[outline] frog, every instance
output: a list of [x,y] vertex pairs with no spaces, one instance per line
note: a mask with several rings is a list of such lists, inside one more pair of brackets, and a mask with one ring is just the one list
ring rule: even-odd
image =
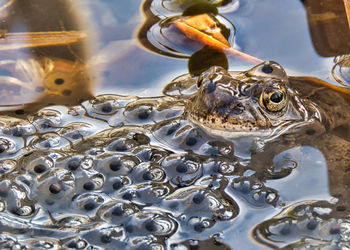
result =
[[[50,235],[44,240],[58,248],[85,247],[145,248],[150,247],[168,248],[170,240],[176,246],[211,244],[232,245],[232,241],[220,236],[239,225],[245,207],[251,207],[255,211],[279,212],[285,208],[277,190],[269,186],[269,180],[278,181],[282,186],[285,177],[289,176],[297,166],[275,172],[273,158],[281,152],[300,145],[310,145],[322,152],[327,164],[331,194],[340,201],[326,205],[334,211],[334,218],[345,217],[348,204],[347,177],[349,141],[347,137],[349,115],[345,108],[348,104],[348,89],[331,85],[314,78],[288,76],[282,66],[272,61],[266,61],[244,71],[228,71],[217,66],[211,67],[198,76],[187,74],[178,77],[163,87],[163,95],[151,97],[126,96],[114,94],[108,94],[97,96],[76,106],[49,106],[25,117],[14,119],[10,115],[0,117],[0,201],[3,206],[2,219],[5,233],[10,234],[12,238],[1,234],[0,244],[17,244],[37,246],[43,234]],[[247,235],[249,229],[242,229],[242,235]],[[11,223],[11,218],[16,218],[16,223]]]
[[238,141],[235,145],[238,150],[243,138],[260,146],[254,148],[251,143],[248,144],[251,164],[259,171],[273,165],[272,160],[275,155],[289,148],[299,145],[305,146],[309,145],[321,151],[325,158],[328,169],[329,184],[332,195],[340,200],[339,206],[344,208],[349,206],[350,197],[348,191],[349,176],[347,174],[350,164],[350,132],[349,125],[350,113],[346,111],[349,104],[350,92],[347,88],[331,84],[312,77],[298,77],[288,76],[282,66],[272,61],[265,61],[246,71],[240,72],[230,72],[220,67],[215,66],[210,68],[197,77],[186,75],[180,77],[163,88],[164,94],[178,98],[186,99],[185,115],[186,119],[210,136],[216,138],[225,138],[225,140]]
[[[238,141],[235,145],[235,151],[242,142],[242,137],[249,141],[260,142],[260,149],[254,150],[249,143],[250,159],[247,167],[255,170],[260,179],[266,180],[281,177],[267,174],[274,167],[274,157],[293,148],[310,146],[315,149],[320,151],[324,158],[327,167],[329,191],[331,196],[336,199],[330,202],[315,200],[299,202],[285,205],[281,213],[256,225],[252,231],[252,237],[262,244],[271,248],[290,247],[314,247],[337,246],[347,241],[344,237],[341,228],[348,225],[349,192],[350,140],[349,120],[350,114],[347,110],[349,105],[349,89],[328,83],[313,77],[298,77],[288,76],[282,66],[272,61],[267,61],[257,65],[248,71],[238,72],[230,72],[220,67],[212,67],[193,80],[189,75],[180,77],[164,88],[164,94],[188,99],[186,118],[207,134],[215,138],[224,138],[225,140]],[[330,233],[339,236],[339,241],[329,241],[330,237],[313,232],[321,220],[324,225],[324,232],[328,230],[326,225],[331,225]],[[303,243],[299,240],[289,236],[292,231],[296,234],[295,230],[300,230],[306,239]],[[323,209],[332,211],[323,214]]]
[[[344,88],[334,86],[316,78],[308,77],[288,77],[284,69],[277,62],[268,61],[259,64],[248,71],[238,72],[230,72],[220,67],[212,67],[197,77],[192,78],[187,75],[182,76],[167,85],[163,90],[164,94],[178,98],[187,99],[186,112],[188,120],[195,124],[210,135],[227,138],[250,137],[262,138],[266,141],[277,136],[288,133],[300,133],[300,130],[309,129],[313,128],[319,130],[331,130],[337,127],[346,125],[349,114],[342,112],[342,107],[348,104],[347,98],[348,90]],[[327,101],[321,102],[313,96],[325,89],[331,94],[323,96]],[[332,95],[341,96],[336,105],[327,99],[332,99]]]
[[[262,175],[266,176],[266,169],[273,167],[273,157],[279,153],[293,147],[309,145],[321,151],[327,162],[329,179],[332,195],[340,199],[339,206],[349,206],[345,203],[350,200],[347,193],[347,177],[346,173],[349,160],[348,153],[349,147],[349,124],[350,114],[343,109],[349,105],[349,91],[345,88],[333,85],[316,78],[308,77],[289,77],[283,67],[274,61],[265,61],[246,71],[235,72],[226,70],[217,66],[211,67],[198,76],[187,74],[178,77],[164,87],[162,97],[140,98],[133,96],[127,97],[118,96],[119,102],[115,103],[115,98],[111,96],[104,96],[85,107],[88,111],[94,106],[101,111],[91,113],[88,115],[103,117],[102,113],[107,108],[112,115],[106,119],[109,125],[118,129],[124,126],[142,126],[144,133],[148,134],[171,151],[180,152],[189,151],[202,156],[216,156],[233,158],[240,163],[249,162],[249,167],[253,169]],[[90,141],[94,146],[101,138],[105,138],[107,134],[99,134]],[[84,140],[84,145],[80,144],[76,148],[92,147]],[[119,106],[122,110],[115,114]],[[265,180],[273,177],[268,175]],[[101,106],[96,105],[103,102]]]

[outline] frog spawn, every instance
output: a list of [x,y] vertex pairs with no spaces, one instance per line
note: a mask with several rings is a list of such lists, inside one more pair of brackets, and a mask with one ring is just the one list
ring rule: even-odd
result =
[[[55,106],[42,110],[24,120],[12,125],[4,117],[2,131],[4,151],[0,154],[2,171],[0,186],[3,221],[1,225],[2,231],[12,235],[3,235],[0,243],[4,247],[16,246],[84,248],[90,246],[109,247],[119,247],[132,246],[136,248],[166,248],[166,239],[175,234],[188,230],[199,233],[207,230],[210,236],[214,231],[215,225],[223,221],[233,220],[240,211],[234,200],[228,199],[218,191],[219,184],[204,190],[192,189],[192,187],[202,187],[201,180],[203,176],[203,159],[191,153],[173,153],[169,147],[158,146],[151,132],[152,127],[167,119],[172,120],[181,119],[184,108],[182,103],[169,98],[159,99],[143,99],[114,96],[101,96],[80,106],[69,108]],[[204,210],[200,215],[194,213],[196,209]],[[28,239],[28,234],[37,239]],[[16,222],[11,222],[11,218],[16,218]],[[123,121],[123,125],[116,122]]]
[[[350,222],[348,218],[341,219],[331,218],[330,213],[335,210],[334,205],[326,202],[312,201],[305,201],[288,207],[281,213],[257,225],[253,231],[253,236],[261,243],[272,248],[305,249],[305,248],[320,249],[347,249],[350,238],[349,227],[350,229]],[[303,235],[303,240],[300,242],[300,235]]]
[[[6,127],[8,119],[4,118],[0,136],[5,149],[0,154],[0,184],[1,234],[0,247],[29,246],[47,248],[73,248],[102,247],[152,249],[167,249],[169,239],[182,237],[177,244],[172,241],[172,247],[186,245],[201,245],[202,240],[211,239],[218,244],[223,241],[217,233],[234,225],[241,211],[236,201],[241,200],[253,207],[272,207],[280,204],[278,192],[266,186],[265,180],[256,170],[252,169],[233,155],[234,145],[222,139],[213,139],[184,119],[185,102],[167,97],[155,98],[138,98],[106,95],[72,108],[57,106],[44,109],[24,120]],[[280,176],[271,172],[272,179],[284,178],[291,171]]]

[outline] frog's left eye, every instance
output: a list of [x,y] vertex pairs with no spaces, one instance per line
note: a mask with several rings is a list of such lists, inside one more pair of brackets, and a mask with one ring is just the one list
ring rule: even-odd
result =
[[286,105],[287,103],[287,97],[285,89],[283,86],[279,86],[278,88],[274,87],[269,89],[265,89],[261,95],[260,98],[260,105],[266,108],[268,111],[275,112],[281,111]]

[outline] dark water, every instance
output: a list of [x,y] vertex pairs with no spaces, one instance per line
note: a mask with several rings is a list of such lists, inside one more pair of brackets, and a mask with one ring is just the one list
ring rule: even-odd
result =
[[[6,50],[1,54],[3,83],[1,87],[2,106],[16,105],[0,117],[0,249],[50,249],[252,249],[281,248],[310,249],[314,248],[347,249],[350,240],[347,208],[330,195],[334,193],[334,181],[329,181],[327,162],[322,152],[311,145],[297,145],[271,156],[273,166],[251,165],[249,150],[238,150],[245,142],[210,137],[184,119],[184,103],[180,100],[160,96],[165,85],[179,75],[188,73],[190,64],[201,46],[187,41],[175,33],[178,44],[158,33],[171,34],[172,30],[165,24],[157,26],[158,22],[181,15],[183,8],[177,4],[168,9],[162,8],[162,1],[119,0],[115,1],[65,1],[17,0],[8,2],[12,6],[1,9],[2,28],[11,33],[24,32],[80,30],[86,34],[86,40],[64,46],[51,46]],[[338,85],[331,73],[335,57],[320,57],[312,41],[305,7],[301,1],[282,0],[236,0],[218,8],[217,20],[227,28],[226,36],[232,46],[260,59],[278,61],[289,74],[314,76]],[[227,55],[226,64],[230,70],[245,70],[251,67],[252,63]],[[346,84],[347,66],[341,75],[335,68],[336,75]],[[345,176],[339,184],[342,191],[348,188]],[[16,85],[10,76],[23,82]],[[168,45],[165,49],[158,42]],[[348,173],[339,171],[340,176]]]

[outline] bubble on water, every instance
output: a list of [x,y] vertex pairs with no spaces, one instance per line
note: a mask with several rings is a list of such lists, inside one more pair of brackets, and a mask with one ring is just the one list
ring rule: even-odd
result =
[[67,242],[65,246],[69,248],[78,249],[86,249],[88,244],[86,241],[78,238],[77,239],[69,240],[71,241]]
[[104,95],[102,96],[98,96],[94,99],[83,103],[82,106],[86,111],[88,116],[105,121],[109,124],[115,126],[120,126],[124,124],[114,124],[115,117],[119,117],[119,122],[121,122],[122,113],[125,106],[128,102],[135,101],[136,97],[126,97],[114,95]]
[[207,248],[210,249],[225,250],[230,249],[232,248],[224,243],[220,242],[219,243],[216,239],[215,235],[207,239],[201,240],[191,239],[184,241],[180,243],[175,243],[171,245],[172,249],[180,250],[184,249],[203,249]]
[[263,207],[269,205],[276,206],[279,196],[277,191],[273,189],[267,187],[257,179],[253,176],[235,178],[232,183],[231,186],[235,193],[239,195],[252,205],[258,207]]
[[72,123],[68,124],[64,127],[59,130],[58,133],[61,136],[71,141],[73,141],[80,140],[89,136],[95,133],[96,129],[93,125],[88,123],[76,122],[77,123]]
[[133,216],[141,210],[134,204],[130,203],[126,201],[116,201],[118,200],[106,203],[100,207],[97,213],[99,217],[110,223],[117,225],[124,225],[124,223],[130,220]]
[[237,162],[221,161],[217,162],[216,161],[215,165],[214,165],[217,172],[223,175],[236,175],[238,174],[240,169],[239,170],[238,164]]
[[49,149],[62,148],[70,145],[68,140],[60,136],[55,133],[46,133],[38,137],[37,137],[30,141],[30,146],[37,149]]
[[[348,229],[349,221],[346,219],[337,219],[330,217],[325,217],[317,212],[318,208],[327,209],[332,209],[334,206],[325,202],[302,202],[288,207],[278,215],[257,225],[253,231],[253,234],[259,242],[273,248],[313,248],[311,249],[338,246],[348,241]],[[301,234],[304,240],[300,241]]]
[[54,160],[49,156],[49,152],[42,151],[44,152],[36,151],[38,152],[33,152],[20,158],[18,162],[18,166],[23,167],[25,167],[25,171],[26,170],[38,177],[39,177],[54,166]]
[[199,4],[212,6],[218,8],[221,14],[222,13],[226,13],[236,11],[239,7],[240,4],[238,0],[210,0],[196,1],[186,0],[182,1],[174,0],[156,0],[152,2],[151,9],[152,12],[157,15],[168,16],[172,16],[177,13],[177,14],[181,14],[183,11],[192,6],[196,4]]
[[5,124],[7,125],[3,127],[2,132],[3,134],[16,137],[25,137],[34,134],[36,131],[35,127],[27,121],[25,120],[19,120],[21,121],[13,122],[8,122]]
[[0,136],[0,157],[3,156],[7,156],[12,155],[18,152],[24,145],[22,140],[18,140],[14,138],[12,139],[5,137]]
[[91,106],[91,108],[96,114],[105,115],[111,115],[117,112],[122,106],[122,104],[120,103],[115,99],[111,96],[109,97],[105,96],[100,96],[90,102]]
[[152,128],[153,134],[156,139],[163,144],[167,145],[170,149],[174,149],[182,151],[191,150],[199,153],[204,155],[209,153],[202,150],[202,145],[207,142],[209,138],[204,132],[193,125],[186,120],[176,120],[174,121],[170,119],[169,121],[166,120],[162,122],[158,123]]
[[55,224],[62,228],[66,228],[77,229],[83,230],[85,227],[91,223],[91,219],[87,216],[78,216],[74,215],[76,216],[65,216],[55,217]]
[[39,111],[33,116],[32,116],[30,120],[35,127],[38,132],[42,132],[55,131],[63,124],[62,117],[63,114],[57,110],[51,109],[43,109]]
[[0,174],[7,174],[11,172],[16,168],[17,164],[18,163],[14,160],[8,159],[4,159],[6,160],[0,160]]
[[70,207],[72,197],[76,188],[73,177],[69,171],[62,169],[53,169],[47,174],[41,177],[38,181],[31,184],[30,191],[30,198],[33,200],[37,200],[43,206],[47,209],[52,211],[56,209],[66,209]]
[[346,87],[348,87],[350,83],[350,59],[349,55],[341,55],[343,56],[338,56],[334,58],[334,61],[335,63],[331,71],[332,77],[340,84]]
[[166,157],[162,163],[162,167],[165,171],[170,183],[176,186],[181,187],[190,185],[194,183],[198,179],[202,176],[202,171],[203,173],[202,167],[201,160],[195,156],[185,155],[173,155]]
[[138,159],[142,162],[146,162],[150,161],[151,162],[155,162],[159,163],[161,161],[168,155],[169,155],[169,151],[166,150],[161,148],[156,147],[149,145],[144,145],[137,147],[133,152]]
[[146,162],[145,163],[141,163],[135,167],[131,173],[129,174],[130,178],[134,180],[134,183],[139,183],[152,181],[153,182],[163,182],[166,176],[166,174],[162,167],[159,164]]
[[270,168],[268,168],[268,173],[275,178],[283,178],[289,175],[293,170],[293,169],[297,168],[298,164],[298,162],[297,161],[293,159],[288,157],[288,154],[287,156],[277,157],[274,161],[274,163],[272,167]]
[[105,180],[103,175],[99,173],[94,173],[83,171],[79,172],[81,173],[76,173],[75,176],[75,191],[79,193],[88,192],[98,191],[102,189],[104,185]]
[[94,214],[96,209],[101,205],[102,205],[105,200],[106,199],[102,197],[102,195],[95,193],[82,193],[84,194],[79,194],[73,201],[80,210],[85,212],[88,213]]
[[173,219],[167,214],[163,213],[155,213],[144,211],[145,212],[140,212],[136,214],[126,226],[127,227],[131,226],[135,228],[132,231],[130,227],[127,233],[130,237],[152,235],[156,237],[169,237],[176,232],[178,226],[177,222]]
[[153,115],[155,111],[153,109],[153,105],[148,105],[138,104],[132,103],[132,105],[126,107],[125,111],[124,112],[125,119],[130,123],[136,124],[153,123],[152,121]]
[[127,242],[126,238],[125,233],[122,227],[114,226],[112,227],[97,227],[96,229],[87,231],[83,233],[81,237],[88,242],[93,245],[102,247],[103,248],[112,247],[116,249],[124,249],[128,245]]
[[96,169],[100,172],[107,175],[108,176],[114,176],[127,175],[132,172],[136,165],[138,165],[140,162],[138,158],[134,156],[130,155],[118,155],[114,153],[110,154],[106,154],[102,157],[98,157],[100,158],[96,161]]
[[201,233],[206,229],[214,225],[215,222],[214,221],[210,221],[206,219],[201,219],[198,217],[193,217],[189,220],[188,225],[189,226],[191,231],[197,233]]

